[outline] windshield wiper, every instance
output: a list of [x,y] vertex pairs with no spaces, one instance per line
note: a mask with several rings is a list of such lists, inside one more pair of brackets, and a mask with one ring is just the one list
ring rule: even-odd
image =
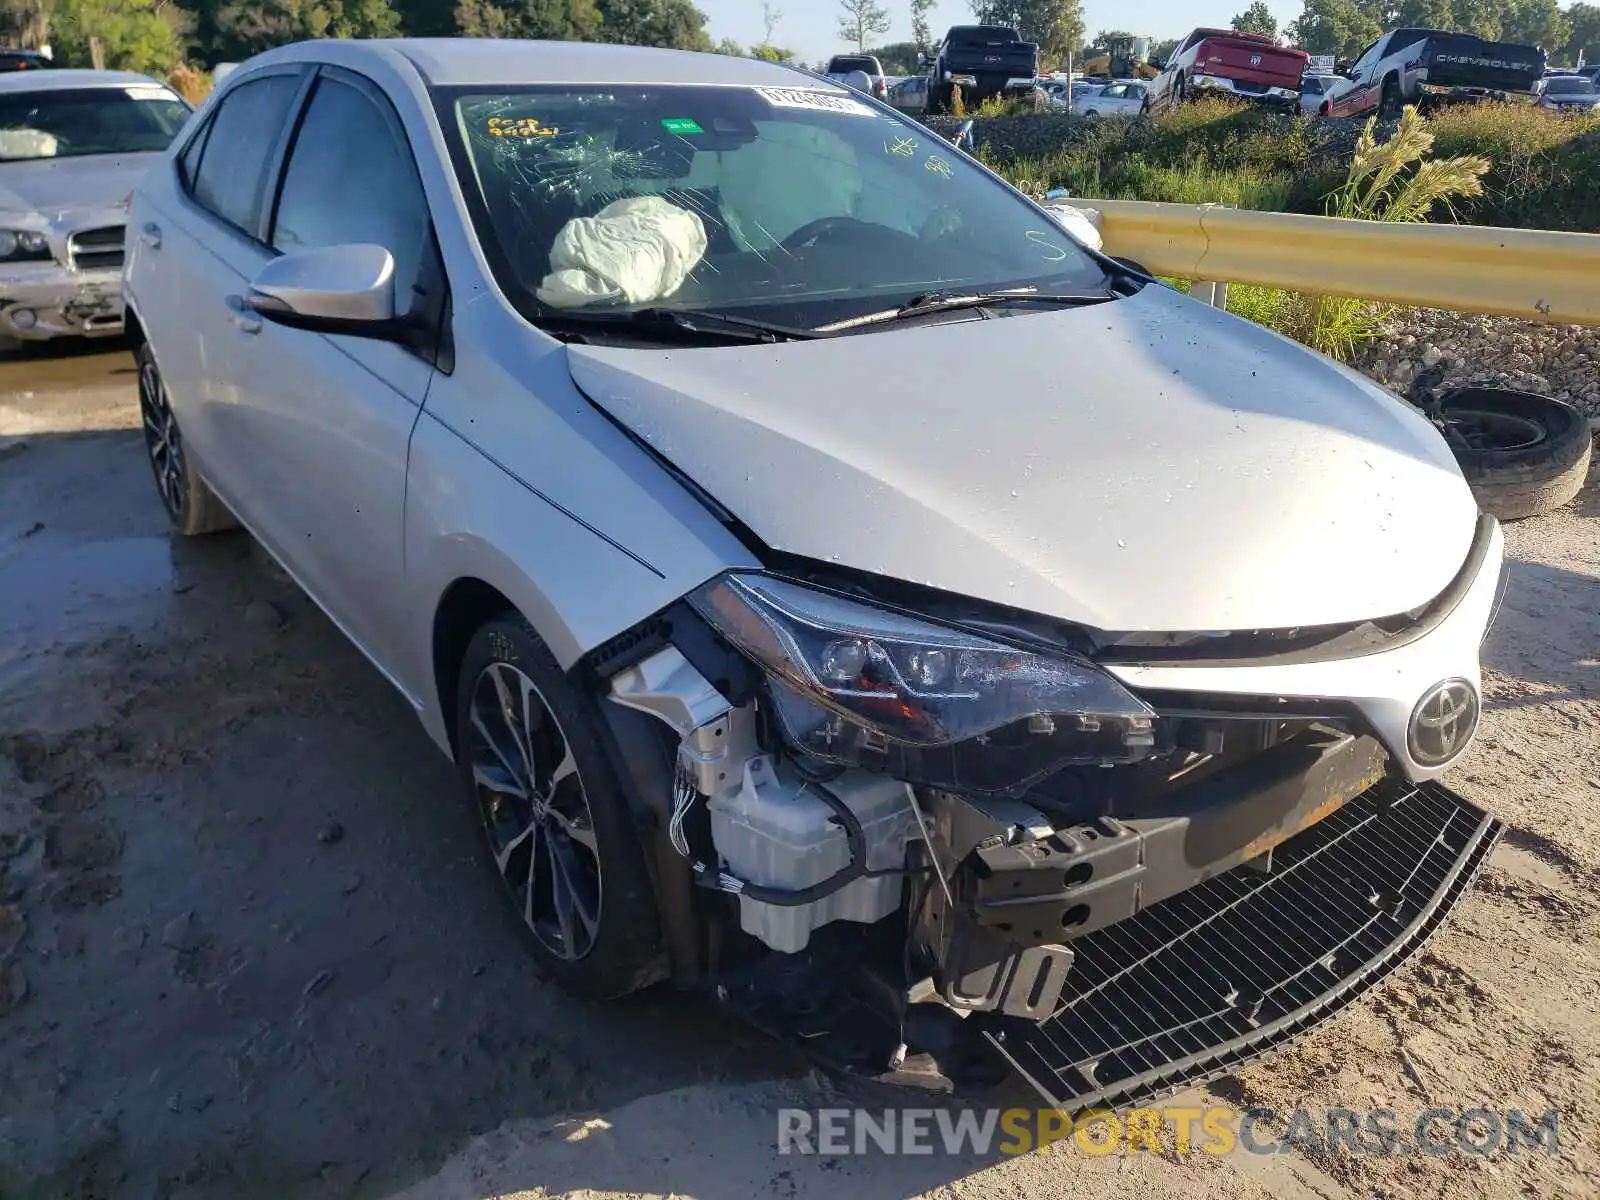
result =
[[1000,306],[1004,304],[1026,304],[1071,307],[1108,301],[1118,298],[1114,292],[1055,293],[1041,293],[1031,290],[962,293],[964,292],[936,291],[916,296],[904,305],[816,327],[814,333],[832,334],[871,325],[915,318],[934,313]]
[[814,339],[829,336],[824,332],[702,310],[651,307],[617,312],[585,310],[562,310],[544,313],[536,321],[541,326],[608,327],[648,333],[701,334],[728,339],[761,343]]

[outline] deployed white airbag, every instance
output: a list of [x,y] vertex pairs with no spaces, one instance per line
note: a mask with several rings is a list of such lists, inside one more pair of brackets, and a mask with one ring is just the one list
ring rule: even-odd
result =
[[555,237],[550,257],[551,270],[536,293],[540,301],[553,307],[570,308],[602,302],[649,303],[674,294],[704,255],[709,242],[700,216],[654,195],[617,200],[594,216],[576,218],[568,222]]
[[1063,204],[1052,204],[1047,206],[1047,210],[1058,223],[1080,243],[1096,251],[1103,251],[1103,240],[1099,228],[1101,215],[1098,210]]

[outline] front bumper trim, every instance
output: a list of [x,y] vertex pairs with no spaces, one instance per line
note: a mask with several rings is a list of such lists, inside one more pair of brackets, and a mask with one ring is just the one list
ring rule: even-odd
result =
[[[0,334],[17,339],[37,341],[62,336],[113,336],[123,331],[125,314],[120,269],[81,271],[56,264],[41,264],[41,269],[17,269],[0,272]],[[32,320],[20,324],[15,317],[22,312],[30,313]]]
[[978,1016],[990,1041],[1051,1105],[1068,1112],[1133,1106],[1233,1072],[1257,1057],[1277,1051],[1354,1002],[1420,950],[1461,900],[1500,835],[1501,824],[1438,783],[1411,785],[1390,778],[1274,850],[1268,865],[1246,864],[1071,944],[1076,956],[1060,1004],[1052,1018],[1037,1024],[1013,1018]]

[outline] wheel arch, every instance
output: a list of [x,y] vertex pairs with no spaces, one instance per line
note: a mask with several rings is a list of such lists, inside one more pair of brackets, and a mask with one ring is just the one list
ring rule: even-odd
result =
[[142,321],[135,306],[130,302],[125,301],[124,324],[126,338],[131,349],[135,350],[146,342],[148,338]]
[[438,712],[450,750],[454,753],[456,731],[455,691],[458,672],[472,637],[481,626],[501,613],[517,610],[515,603],[497,587],[476,576],[461,576],[448,585],[436,603],[432,625],[431,650],[432,684]]

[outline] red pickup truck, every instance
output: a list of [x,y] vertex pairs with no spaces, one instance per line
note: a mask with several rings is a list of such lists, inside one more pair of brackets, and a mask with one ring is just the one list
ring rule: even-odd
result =
[[1301,78],[1310,56],[1303,51],[1280,46],[1267,36],[1230,30],[1201,28],[1192,32],[1164,64],[1158,77],[1149,85],[1145,109],[1153,112],[1200,95],[1223,95],[1292,107],[1298,107]]

